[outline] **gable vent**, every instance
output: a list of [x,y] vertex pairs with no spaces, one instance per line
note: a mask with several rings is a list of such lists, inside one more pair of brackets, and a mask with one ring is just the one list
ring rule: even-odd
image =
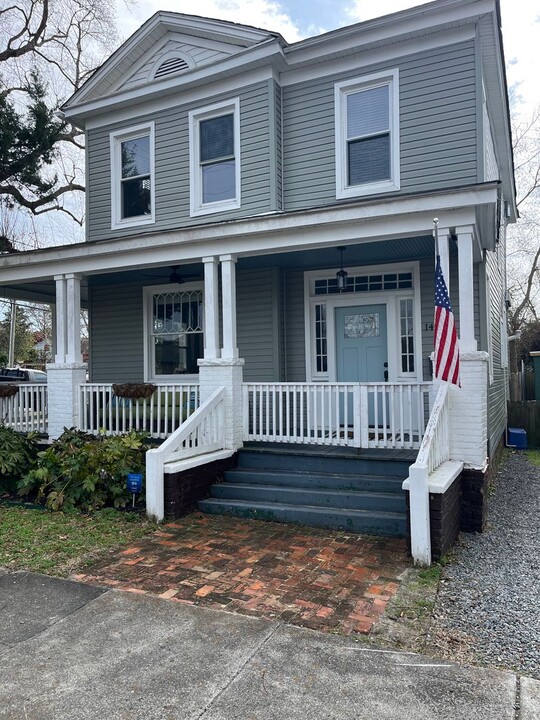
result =
[[166,60],[160,65],[155,74],[155,80],[171,74],[181,72],[189,69],[189,67],[185,60],[179,57],[174,57]]

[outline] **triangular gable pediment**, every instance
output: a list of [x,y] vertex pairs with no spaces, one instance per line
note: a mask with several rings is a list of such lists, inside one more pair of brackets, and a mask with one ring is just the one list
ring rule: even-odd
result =
[[228,22],[174,13],[158,12],[151,18],[120,47],[67,102],[64,107],[69,108],[154,82],[155,74],[165,62],[165,69],[172,69],[172,74],[187,72],[222,60],[272,38],[279,37],[276,33]]

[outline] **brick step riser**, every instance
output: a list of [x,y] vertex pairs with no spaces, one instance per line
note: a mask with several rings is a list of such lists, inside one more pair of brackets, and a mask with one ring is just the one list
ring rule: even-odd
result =
[[359,492],[355,491],[320,491],[316,492],[301,488],[280,487],[272,486],[252,486],[225,482],[212,486],[210,490],[212,497],[222,499],[306,506],[316,506],[324,508],[354,509],[363,510],[401,513],[406,514],[406,504],[404,495]]
[[290,471],[339,473],[340,474],[395,476],[406,478],[411,463],[403,461],[353,458],[345,458],[326,456],[284,454],[257,452],[242,449],[238,454],[238,465],[243,468],[272,469]]
[[290,487],[312,489],[324,489],[336,491],[364,491],[394,493],[398,495],[403,495],[402,484],[406,476],[402,479],[393,477],[375,476],[333,475],[311,475],[306,472],[288,472],[276,470],[258,470],[254,468],[240,468],[235,470],[229,470],[224,473],[225,481],[237,484],[244,483],[252,485],[272,485],[280,487]]
[[406,518],[399,515],[393,516],[372,512],[335,510],[319,508],[260,503],[254,504],[244,504],[240,502],[215,500],[199,501],[199,509],[204,512],[213,514],[230,515],[237,517],[298,524],[389,537],[404,537],[406,532]]

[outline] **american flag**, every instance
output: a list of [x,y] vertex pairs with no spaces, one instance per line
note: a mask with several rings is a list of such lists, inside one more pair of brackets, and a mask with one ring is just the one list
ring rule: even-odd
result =
[[435,277],[435,315],[434,332],[435,378],[461,386],[459,374],[459,349],[453,314],[444,277],[441,269],[440,256],[437,255]]

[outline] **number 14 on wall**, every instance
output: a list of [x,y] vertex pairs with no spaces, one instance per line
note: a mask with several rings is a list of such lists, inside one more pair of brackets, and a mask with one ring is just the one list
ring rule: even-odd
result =
[[427,331],[433,330],[433,323],[424,323],[424,330]]

